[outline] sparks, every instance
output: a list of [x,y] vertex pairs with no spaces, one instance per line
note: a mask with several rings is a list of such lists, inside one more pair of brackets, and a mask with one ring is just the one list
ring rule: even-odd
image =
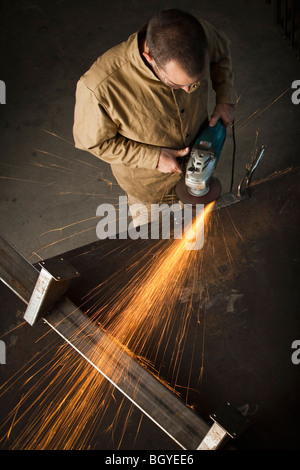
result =
[[[51,364],[47,364],[45,374],[40,373],[36,378],[43,391],[27,408],[26,404],[32,393],[31,383],[34,379],[35,374],[29,377],[22,387],[24,391],[22,399],[4,424],[10,423],[9,429],[1,442],[9,442],[13,427],[17,429],[24,419],[29,420],[27,427],[20,432],[11,449],[87,449],[89,440],[99,423],[99,409],[104,416],[113,399],[112,388],[102,376],[71,351],[68,345],[63,345],[54,356]],[[175,305],[181,292],[188,271],[194,272],[191,261],[200,253],[186,250],[187,239],[181,240],[170,240],[162,245],[157,255],[140,269],[123,291],[121,301],[108,303],[109,317],[102,326],[109,332],[108,340],[117,341],[126,352],[147,366],[152,361],[147,358],[153,348],[158,351],[163,337],[168,338],[173,329]],[[174,369],[179,370],[181,359],[180,346],[184,344],[186,330],[191,319],[191,311],[189,303],[182,313],[181,327],[176,335],[176,346],[173,359]],[[93,345],[93,362],[108,375],[113,364],[101,364],[101,356]],[[87,316],[87,321],[96,321],[101,322],[103,312],[101,308],[95,311],[91,320]],[[111,425],[110,432],[117,425],[122,408],[121,404]],[[121,440],[124,435],[129,416],[127,415],[121,435]],[[197,230],[200,222],[196,220],[190,230]],[[212,207],[208,207],[202,217],[207,218]],[[115,384],[122,377],[114,376]]]

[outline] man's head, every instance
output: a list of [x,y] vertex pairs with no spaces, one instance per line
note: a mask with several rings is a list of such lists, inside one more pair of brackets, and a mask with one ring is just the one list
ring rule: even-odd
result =
[[152,17],[148,24],[146,36],[146,46],[144,55],[159,77],[163,81],[172,88],[183,88],[186,92],[191,84],[201,79],[206,68],[208,52],[208,46],[205,33],[199,21],[191,15],[180,10],[174,9],[163,11]]

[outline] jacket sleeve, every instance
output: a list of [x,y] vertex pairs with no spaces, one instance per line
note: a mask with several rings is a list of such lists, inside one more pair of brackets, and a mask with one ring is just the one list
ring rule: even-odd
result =
[[206,22],[204,22],[203,26],[207,34],[210,57],[210,75],[212,83],[212,86],[216,94],[216,104],[220,103],[235,104],[237,98],[233,83],[234,81],[234,77],[232,71],[232,66],[229,45],[230,44],[228,39],[224,33]]
[[86,86],[83,80],[79,80],[77,84],[74,116],[73,135],[76,148],[84,150],[89,152],[108,163],[113,164],[122,164],[136,168],[141,168],[154,169],[157,167],[160,153],[160,149],[153,146],[133,141],[124,137],[118,133],[118,126],[109,117],[97,99],[93,91]]

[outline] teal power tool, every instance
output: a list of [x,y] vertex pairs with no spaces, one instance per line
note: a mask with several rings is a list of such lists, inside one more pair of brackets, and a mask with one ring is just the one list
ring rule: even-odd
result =
[[208,125],[202,130],[193,146],[186,166],[185,175],[179,182],[176,187],[176,194],[183,203],[196,204],[207,204],[219,198],[221,191],[221,184],[218,179],[214,177],[214,172],[222,150],[226,137],[226,130],[220,119],[213,128]]

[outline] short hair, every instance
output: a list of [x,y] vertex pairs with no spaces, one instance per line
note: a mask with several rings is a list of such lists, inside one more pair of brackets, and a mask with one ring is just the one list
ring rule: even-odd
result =
[[150,20],[147,27],[146,40],[150,53],[152,57],[161,69],[171,60],[176,60],[187,73],[191,77],[195,77],[201,74],[205,67],[208,48],[208,44],[205,32],[201,24],[195,17],[188,13],[178,9],[169,9],[155,14]]

